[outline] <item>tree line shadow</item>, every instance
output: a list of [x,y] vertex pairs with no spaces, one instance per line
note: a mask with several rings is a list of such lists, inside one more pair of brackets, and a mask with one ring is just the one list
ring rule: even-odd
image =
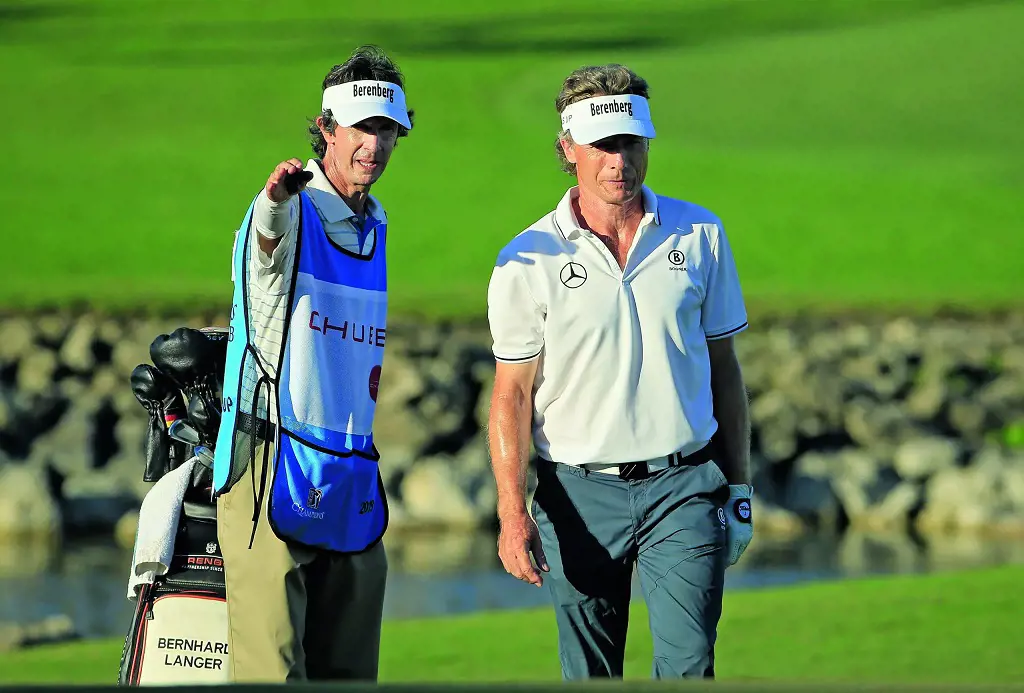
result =
[[[724,0],[714,3],[667,3],[658,11],[598,8],[585,12],[559,10],[517,13],[502,10],[491,15],[432,19],[391,17],[390,19],[353,21],[344,17],[259,19],[259,5],[239,3],[239,17],[228,21],[204,18],[201,3],[181,3],[181,12],[147,21],[140,19],[133,44],[142,47],[128,51],[89,52],[88,62],[161,66],[200,66],[302,62],[318,55],[345,55],[353,44],[377,43],[390,52],[406,56],[451,57],[467,56],[558,55],[597,51],[607,54],[702,46],[759,37],[826,30],[849,26],[885,23],[928,12],[968,6],[1005,3],[1013,0],[868,0],[774,0],[770,3],[739,0]],[[0,3],[0,33],[17,39],[18,27],[45,20],[87,16],[90,23],[99,24],[118,10],[117,4],[47,3]],[[278,49],[285,45],[299,48],[287,52]],[[46,34],[38,33],[35,40],[47,41]],[[148,33],[153,41],[137,41]]]

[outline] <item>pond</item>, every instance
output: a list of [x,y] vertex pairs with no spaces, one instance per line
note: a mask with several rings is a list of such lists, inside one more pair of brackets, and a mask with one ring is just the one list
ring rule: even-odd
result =
[[[806,581],[843,579],[866,575],[923,572],[1010,563],[1024,563],[1024,540],[985,540],[975,537],[951,537],[923,540],[904,535],[873,535],[849,533],[842,536],[810,535],[787,538],[757,536],[740,563],[727,571],[726,587],[733,591]],[[123,636],[129,624],[134,606],[125,597],[130,552],[112,543],[80,542],[57,551],[40,545],[0,545],[0,622],[30,623],[58,613],[69,616],[83,637]],[[546,605],[546,591],[517,581],[504,572],[496,556],[494,535],[487,531],[390,534],[386,540],[390,569],[384,617],[394,619]]]

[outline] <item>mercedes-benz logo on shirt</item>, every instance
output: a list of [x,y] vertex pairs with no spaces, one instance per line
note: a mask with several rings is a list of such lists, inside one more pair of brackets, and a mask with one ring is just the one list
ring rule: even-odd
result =
[[587,276],[585,268],[580,264],[573,262],[568,262],[562,269],[560,273],[560,281],[568,288],[573,289],[582,286],[586,280]]

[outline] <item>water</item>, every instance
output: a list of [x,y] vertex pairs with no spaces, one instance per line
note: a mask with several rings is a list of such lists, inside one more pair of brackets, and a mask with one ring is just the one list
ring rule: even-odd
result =
[[[986,540],[975,537],[955,537],[918,541],[904,535],[847,534],[841,537],[818,535],[784,538],[757,536],[740,563],[727,571],[726,589],[749,589],[815,580],[831,580],[877,574],[912,573],[1010,563],[1024,563],[1024,540]],[[134,607],[126,598],[126,581],[131,552],[110,543],[80,543],[58,549],[37,545],[0,545],[0,622],[30,623],[58,613],[70,616],[80,634],[86,637],[124,636]],[[390,566],[389,585],[385,605],[385,618],[394,619],[546,605],[546,591],[519,582],[505,574],[495,554],[495,537],[484,531],[390,535],[386,541]]]

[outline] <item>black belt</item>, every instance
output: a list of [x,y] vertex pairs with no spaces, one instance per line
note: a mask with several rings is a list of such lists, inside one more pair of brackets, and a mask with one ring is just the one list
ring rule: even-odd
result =
[[[664,456],[668,467],[676,467],[697,466],[714,459],[714,443],[710,443],[699,450],[684,456],[680,451]],[[617,474],[612,474],[609,468],[603,472],[614,475],[623,480],[640,480],[648,478],[659,470],[651,471],[649,461],[631,462],[618,465]],[[597,473],[596,470],[588,470],[584,464],[581,468],[592,473]],[[553,464],[557,464],[545,459],[544,461]]]
[[255,417],[251,414],[239,412],[235,429],[249,434],[266,442],[272,442],[276,440],[277,427],[275,423],[259,418]]

